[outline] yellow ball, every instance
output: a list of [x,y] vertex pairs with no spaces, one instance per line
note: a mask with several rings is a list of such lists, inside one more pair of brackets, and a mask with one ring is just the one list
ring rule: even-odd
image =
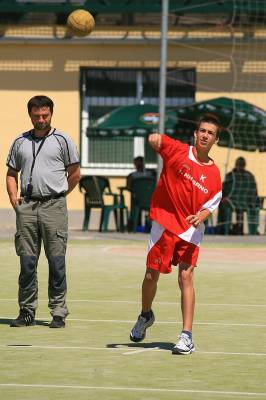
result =
[[94,28],[95,26],[95,21],[93,16],[86,10],[81,9],[77,9],[70,14],[67,19],[67,25],[71,33],[76,36],[80,37],[84,37],[90,34]]

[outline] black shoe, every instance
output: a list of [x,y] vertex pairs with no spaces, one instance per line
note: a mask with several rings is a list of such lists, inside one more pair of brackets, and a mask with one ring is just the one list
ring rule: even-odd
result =
[[10,324],[10,327],[19,327],[32,326],[36,325],[35,318],[34,320],[34,315],[30,314],[27,310],[21,309],[19,314],[17,318],[13,320]]
[[49,328],[64,328],[65,326],[65,322],[63,317],[59,316],[53,316],[53,318],[49,326]]

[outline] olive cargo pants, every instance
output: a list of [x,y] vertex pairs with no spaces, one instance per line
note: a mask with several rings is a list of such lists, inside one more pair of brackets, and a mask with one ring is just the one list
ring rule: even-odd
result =
[[38,290],[37,269],[38,261],[41,250],[41,243],[43,242],[46,257],[47,257],[49,268],[48,293],[49,302],[48,305],[51,311],[52,316],[56,315],[64,318],[68,315],[68,310],[66,304],[66,294],[67,290],[66,277],[65,257],[67,241],[68,223],[66,200],[65,196],[55,199],[51,199],[43,202],[32,200],[28,202],[24,201],[16,207],[16,219],[17,231],[15,235],[15,246],[17,255],[20,256],[20,267],[19,284],[18,301],[20,309],[25,309],[33,315],[34,315],[38,305]]

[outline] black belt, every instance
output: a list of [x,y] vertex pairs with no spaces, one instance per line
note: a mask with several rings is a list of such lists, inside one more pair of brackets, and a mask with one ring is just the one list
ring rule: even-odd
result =
[[[39,197],[32,196],[26,199],[29,201],[30,200],[35,201],[44,202],[48,201],[52,199],[59,199],[57,198],[63,197],[65,196],[65,192],[61,192],[61,193],[50,195]],[[25,197],[25,195],[22,195],[22,197]]]

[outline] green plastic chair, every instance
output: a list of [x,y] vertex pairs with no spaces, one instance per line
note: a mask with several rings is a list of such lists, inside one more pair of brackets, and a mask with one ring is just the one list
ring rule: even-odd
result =
[[[107,177],[99,176],[85,176],[80,179],[79,186],[81,192],[84,193],[84,217],[82,229],[84,230],[88,230],[90,217],[92,208],[101,208],[101,214],[99,228],[99,232],[104,231],[104,232],[108,231],[108,226],[110,213],[114,211],[114,216],[116,228],[117,231],[124,231],[124,227],[122,223],[121,213],[125,211],[128,215],[128,210],[124,203],[120,201],[120,197],[119,194],[114,193],[111,191],[109,179]],[[113,196],[112,204],[105,204],[105,196]],[[120,212],[118,215],[118,210]]]
[[[257,233],[259,218],[259,211],[257,191],[257,186],[253,176],[249,172],[245,171],[244,173],[232,172],[227,174],[223,183],[223,197],[226,199],[220,203],[218,217],[218,226],[223,234],[227,235],[235,228],[237,234],[243,234],[243,215],[245,211],[247,213],[248,227],[248,231],[250,235],[256,235]],[[235,227],[232,224],[232,215],[235,211],[237,221]]]
[[130,188],[131,196],[131,212],[130,219],[132,226],[132,231],[137,233],[137,227],[140,216],[142,211],[149,211],[150,209],[151,196],[156,186],[156,177],[137,177],[139,178],[132,179]]

